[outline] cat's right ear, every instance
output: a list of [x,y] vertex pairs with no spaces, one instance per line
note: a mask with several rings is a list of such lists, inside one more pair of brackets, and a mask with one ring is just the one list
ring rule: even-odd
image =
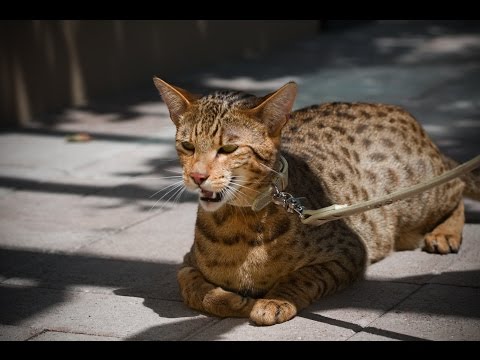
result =
[[155,76],[153,78],[154,83],[167,107],[169,111],[171,118],[175,125],[178,125],[178,122],[182,114],[189,108],[191,104],[197,97],[185,90],[171,85],[159,78]]

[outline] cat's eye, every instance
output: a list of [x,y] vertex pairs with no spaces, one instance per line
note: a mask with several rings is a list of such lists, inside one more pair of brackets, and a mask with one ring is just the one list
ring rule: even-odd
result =
[[239,147],[236,145],[223,145],[218,151],[218,153],[223,154],[227,154],[232,153]]
[[193,151],[195,150],[195,146],[192,143],[188,142],[182,142],[181,144],[184,149],[189,151]]

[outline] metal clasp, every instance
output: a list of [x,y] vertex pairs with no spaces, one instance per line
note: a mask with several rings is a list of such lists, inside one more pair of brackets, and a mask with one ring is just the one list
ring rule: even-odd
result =
[[301,198],[296,198],[292,195],[286,192],[280,191],[277,186],[273,183],[273,187],[272,202],[283,207],[290,213],[296,213],[301,219],[305,219],[304,218],[303,212],[305,208],[302,205],[300,200]]

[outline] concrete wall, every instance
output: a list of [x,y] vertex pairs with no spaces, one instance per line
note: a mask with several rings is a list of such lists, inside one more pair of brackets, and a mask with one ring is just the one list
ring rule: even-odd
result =
[[156,74],[166,78],[182,71],[190,71],[196,67],[221,61],[227,58],[246,56],[250,53],[261,53],[296,39],[315,34],[318,28],[318,22],[313,20],[299,21],[274,20],[260,21],[233,20],[228,21],[194,20],[159,20],[155,21],[137,20],[124,21],[107,20],[39,21],[0,21],[0,126],[16,124],[25,125],[37,114],[67,106],[87,105],[92,98],[150,84],[152,75]]

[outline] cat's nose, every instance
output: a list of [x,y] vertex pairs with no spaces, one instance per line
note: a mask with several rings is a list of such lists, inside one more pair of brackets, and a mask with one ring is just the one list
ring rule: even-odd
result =
[[193,180],[195,184],[200,185],[205,181],[206,181],[209,176],[210,175],[198,173],[191,173],[190,176]]

